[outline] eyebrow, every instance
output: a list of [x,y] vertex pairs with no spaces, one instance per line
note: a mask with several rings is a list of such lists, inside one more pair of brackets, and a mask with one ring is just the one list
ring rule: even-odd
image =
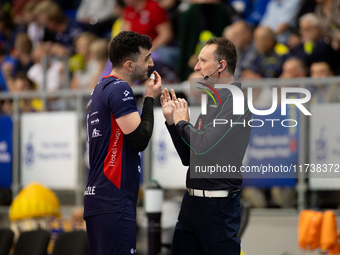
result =
[[145,60],[148,60],[150,58],[151,54],[150,52],[145,58]]
[[201,60],[205,60],[207,59],[201,56],[199,56],[198,59]]

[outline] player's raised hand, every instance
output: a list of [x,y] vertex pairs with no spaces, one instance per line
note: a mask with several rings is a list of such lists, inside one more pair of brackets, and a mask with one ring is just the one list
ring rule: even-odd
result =
[[150,97],[154,98],[154,99],[158,97],[162,90],[162,84],[161,77],[156,70],[151,75],[149,81],[148,81],[145,93],[145,97]]

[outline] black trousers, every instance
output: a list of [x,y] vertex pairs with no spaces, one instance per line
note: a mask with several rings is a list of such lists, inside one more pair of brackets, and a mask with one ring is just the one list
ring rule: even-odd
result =
[[239,195],[232,199],[224,198],[207,198],[191,196],[186,192],[183,199],[177,223],[175,228],[171,253],[173,255],[229,255],[240,255],[240,240],[237,236],[240,225],[240,218],[241,212]]

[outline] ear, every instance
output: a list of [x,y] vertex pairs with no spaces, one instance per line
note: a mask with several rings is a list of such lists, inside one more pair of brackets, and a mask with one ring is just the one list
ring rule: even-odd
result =
[[220,72],[224,71],[227,67],[227,62],[224,60],[220,60],[219,65],[220,63],[219,68],[219,72]]
[[123,66],[125,69],[131,72],[133,69],[133,62],[130,60],[129,60],[125,62]]

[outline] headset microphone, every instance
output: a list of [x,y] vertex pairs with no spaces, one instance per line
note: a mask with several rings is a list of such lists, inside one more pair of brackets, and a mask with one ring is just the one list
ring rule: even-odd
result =
[[216,73],[217,70],[221,68],[222,68],[222,64],[219,65],[219,66],[212,74],[204,76],[204,78],[203,78],[205,81],[209,79],[210,77],[211,76]]

